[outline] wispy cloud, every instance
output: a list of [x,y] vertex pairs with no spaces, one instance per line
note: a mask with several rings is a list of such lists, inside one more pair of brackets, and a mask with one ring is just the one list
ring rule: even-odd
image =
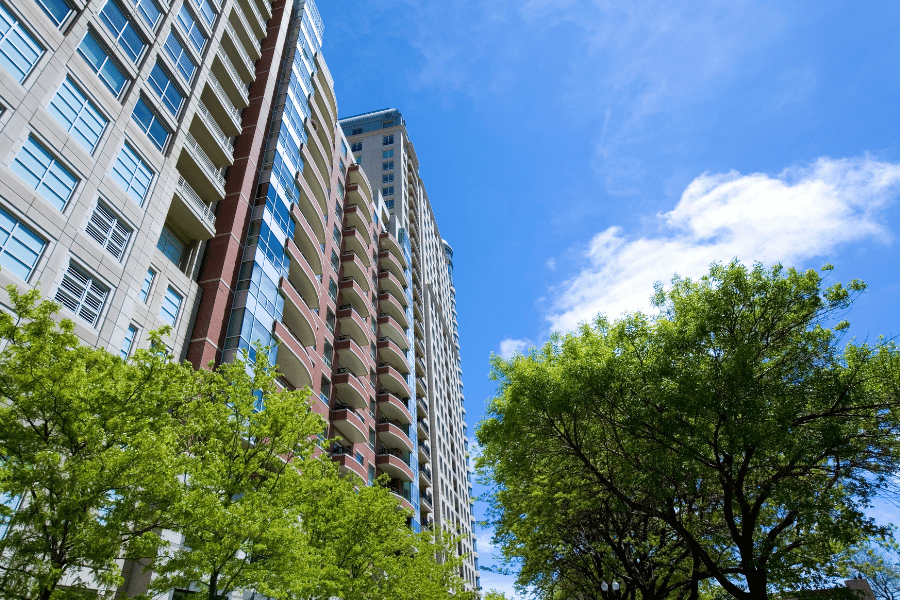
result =
[[552,329],[566,331],[602,312],[614,318],[624,311],[646,309],[654,281],[668,281],[672,275],[697,276],[706,271],[710,262],[737,257],[745,261],[796,264],[817,257],[826,257],[843,244],[871,239],[887,244],[892,237],[879,220],[880,212],[900,192],[900,164],[880,162],[870,157],[847,159],[822,158],[807,166],[787,169],[776,176],[761,174],[703,174],[688,186],[674,210],[655,216],[658,234],[641,237],[631,236],[618,227],[611,227],[594,236],[583,255],[586,265],[575,277],[556,287],[549,320]]
[[508,338],[500,341],[500,355],[503,359],[508,360],[518,353],[523,353],[531,347],[535,345],[531,340],[525,339],[514,339]]

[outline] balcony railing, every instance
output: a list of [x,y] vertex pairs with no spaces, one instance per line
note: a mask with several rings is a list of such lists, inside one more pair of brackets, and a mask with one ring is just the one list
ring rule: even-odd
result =
[[223,50],[219,52],[219,56],[229,75],[238,90],[239,94],[243,101],[247,104],[249,103],[247,86],[244,83],[230,59],[228,57],[226,52]]
[[253,66],[253,62],[251,59],[233,26],[230,21],[228,21],[226,27],[228,33],[232,40],[233,45],[235,46],[239,54],[244,65],[251,73],[255,73]]
[[225,179],[220,170],[216,168],[215,164],[211,160],[199,144],[190,133],[186,133],[186,145],[189,151],[211,178],[214,181],[224,188],[225,183]]
[[396,427],[402,431],[409,438],[409,425],[400,422],[400,421],[383,417],[379,421],[380,425],[387,424],[392,425]]
[[235,107],[228,96],[221,84],[211,72],[207,77],[211,87],[218,98],[219,98],[236,127],[240,128],[241,122],[240,110]]
[[178,193],[195,212],[214,229],[216,218],[209,207],[190,186],[183,177],[179,177],[177,188]]
[[429,433],[430,431],[429,425],[426,421],[422,419],[418,419],[418,424],[421,425],[426,433]]
[[198,111],[209,126],[214,136],[219,144],[229,155],[233,155],[234,143],[232,139],[224,133],[209,110],[202,101],[198,101]]
[[430,457],[430,448],[426,445],[420,442],[419,444],[419,448],[424,452],[426,456]]

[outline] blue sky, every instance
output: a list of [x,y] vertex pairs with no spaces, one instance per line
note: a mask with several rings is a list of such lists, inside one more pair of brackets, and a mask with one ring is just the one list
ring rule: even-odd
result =
[[[466,401],[471,434],[495,388],[488,378],[490,353],[511,353],[543,341],[552,329],[567,329],[601,311],[611,316],[646,306],[654,281],[702,274],[711,261],[732,259],[813,267],[834,263],[833,281],[861,278],[871,286],[849,317],[859,339],[900,333],[897,235],[900,231],[900,35],[900,4],[896,1],[816,2],[532,0],[450,1],[424,0],[318,0],[326,27],[324,51],[335,81],[341,117],[393,106],[404,114],[442,234],[453,246]],[[511,579],[482,572],[483,587],[511,591]],[[493,564],[487,531],[479,539],[480,563]],[[878,506],[877,516],[897,522],[893,508]]]

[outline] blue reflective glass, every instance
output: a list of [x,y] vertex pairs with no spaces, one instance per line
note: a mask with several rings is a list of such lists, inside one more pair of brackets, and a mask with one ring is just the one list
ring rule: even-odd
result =
[[44,50],[30,34],[23,29],[21,25],[4,6],[0,3],[0,63],[13,77],[18,82],[22,82],[43,54]]
[[68,76],[49,105],[48,110],[63,126],[88,152],[93,152],[108,122],[95,106],[75,85]]
[[25,144],[19,152],[11,165],[11,169],[29,185],[58,209],[62,211],[72,194],[77,183],[78,179],[30,135]]
[[163,150],[170,134],[166,128],[160,121],[156,114],[146,103],[142,97],[137,102],[132,115],[133,120],[138,123],[154,144],[159,150]]
[[135,28],[113,0],[109,0],[100,13],[100,19],[106,26],[112,34],[116,41],[132,62],[137,62],[144,50],[145,45]]
[[180,92],[174,85],[161,66],[157,63],[151,73],[149,79],[150,87],[155,91],[171,114],[177,118],[181,106],[184,100],[183,96]]
[[23,225],[6,211],[0,208],[0,267],[25,281],[28,280],[46,243],[29,228]]
[[41,7],[54,24],[55,26],[59,27],[72,12],[71,6],[64,0],[38,0],[38,2]]
[[140,205],[145,198],[153,179],[154,171],[141,159],[133,148],[126,143],[118,156],[112,172],[113,179]]
[[115,96],[119,95],[127,82],[127,78],[122,73],[96,38],[93,33],[89,32],[84,39],[79,47],[79,51],[94,71]]
[[165,44],[165,48],[167,53],[176,65],[181,75],[186,82],[190,82],[196,69],[196,65],[187,53],[182,45],[174,34],[171,32]]

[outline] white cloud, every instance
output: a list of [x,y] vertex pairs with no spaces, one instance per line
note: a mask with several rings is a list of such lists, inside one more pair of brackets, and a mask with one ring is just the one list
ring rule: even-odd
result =
[[555,271],[557,267],[556,260],[556,259],[551,257],[547,260],[545,264],[548,269],[552,271]]
[[674,210],[656,216],[659,234],[643,237],[630,236],[617,226],[596,234],[583,254],[588,264],[575,277],[556,288],[549,321],[553,330],[568,331],[601,312],[615,318],[625,311],[647,309],[654,281],[669,281],[674,273],[692,278],[705,272],[712,261],[727,261],[735,257],[745,262],[784,263],[792,266],[817,257],[826,257],[843,244],[871,239],[887,244],[892,237],[879,220],[880,210],[896,197],[900,183],[900,164],[882,163],[868,156],[850,159],[821,158],[809,166],[787,169],[778,175],[705,174],[695,179],[686,189]]
[[515,354],[524,352],[534,345],[529,339],[516,339],[506,338],[500,342],[500,355],[503,359],[507,360],[513,357]]

